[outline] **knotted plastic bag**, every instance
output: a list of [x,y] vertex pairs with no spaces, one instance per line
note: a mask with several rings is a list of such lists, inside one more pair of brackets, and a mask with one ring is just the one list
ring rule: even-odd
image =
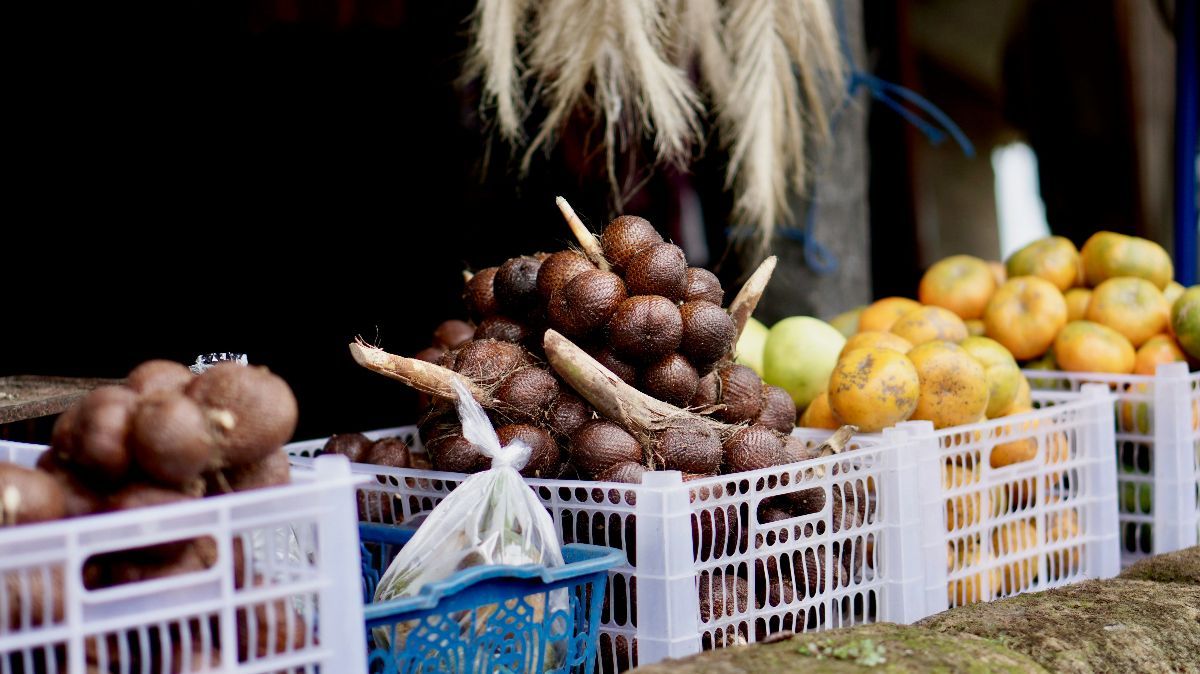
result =
[[[531,448],[517,440],[502,448],[496,433],[484,411],[462,384],[454,381],[458,411],[464,437],[492,460],[490,469],[470,476],[430,512],[413,537],[398,553],[378,583],[374,599],[378,602],[418,594],[424,585],[443,580],[461,570],[480,565],[540,565],[557,568],[564,564],[554,525],[550,515],[518,472],[530,458]],[[487,619],[495,610],[494,606],[463,612],[455,618],[464,630],[473,628],[481,632],[487,628]],[[550,593],[550,607],[542,606],[541,595],[532,598],[535,620],[567,608],[567,595],[563,589]],[[390,641],[390,629],[376,628],[375,639],[384,645]],[[396,639],[404,640],[407,629],[400,625]]]

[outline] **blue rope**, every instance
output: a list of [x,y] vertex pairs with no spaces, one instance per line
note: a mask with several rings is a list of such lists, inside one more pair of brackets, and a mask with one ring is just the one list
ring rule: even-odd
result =
[[[848,42],[844,2],[838,1],[836,18],[839,41],[845,61],[851,68],[846,94],[831,118],[831,131],[836,129],[842,114],[849,106],[860,88],[865,88],[871,97],[888,107],[923,134],[932,145],[938,146],[950,136],[968,158],[975,157],[975,149],[966,135],[952,119],[928,100],[910,89],[885,81],[858,68]],[[838,258],[815,237],[816,201],[814,197],[809,202],[803,225],[799,227],[781,227],[779,233],[783,237],[801,244],[806,265],[818,275],[825,275],[835,272],[839,267]],[[906,107],[905,102],[915,107],[934,121],[928,121]]]

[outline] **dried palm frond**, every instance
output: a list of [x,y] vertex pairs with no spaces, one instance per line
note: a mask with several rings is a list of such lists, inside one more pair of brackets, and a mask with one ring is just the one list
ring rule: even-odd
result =
[[675,63],[685,69],[696,62],[703,83],[714,100],[719,102],[727,96],[732,76],[732,68],[722,35],[725,13],[718,0],[675,0],[668,5],[670,33],[669,47]]
[[806,188],[809,141],[823,139],[830,129],[827,108],[837,102],[844,76],[837,35],[827,0],[540,0],[478,0],[467,73],[483,79],[484,107],[495,106],[498,133],[513,146],[522,144],[525,78],[533,79],[532,98],[541,101],[547,112],[524,154],[520,167],[526,172],[538,150],[547,152],[577,110],[588,107],[603,133],[608,178],[617,201],[624,196],[615,161],[619,154],[637,162],[637,142],[644,136],[652,139],[657,160],[684,166],[703,139],[704,106],[687,73],[695,66],[717,117],[723,144],[730,154],[726,184],[735,191],[734,222],[742,232],[751,231],[764,249],[779,223],[792,221],[788,195]]
[[480,107],[496,106],[496,127],[501,137],[511,145],[517,145],[524,140],[523,120],[526,109],[522,83],[525,67],[521,57],[520,43],[525,33],[530,0],[480,0],[472,17],[472,38],[465,66],[465,73],[468,77],[482,79],[483,97]]
[[735,191],[733,220],[742,228],[755,226],[762,240],[769,241],[777,224],[788,212],[789,179],[803,181],[805,137],[800,106],[801,100],[788,49],[776,22],[784,15],[779,6],[787,3],[774,0],[732,0],[727,36],[733,63],[733,80],[729,93],[720,109],[722,135],[730,153],[727,182]]
[[726,39],[733,65],[733,79],[728,94],[719,109],[723,140],[731,155],[726,184],[735,190],[733,219],[742,233],[751,230],[764,250],[779,223],[793,221],[788,199],[790,191],[804,191],[807,178],[806,144],[809,136],[821,138],[829,131],[825,108],[832,97],[825,94],[841,86],[841,68],[835,29],[825,0],[731,0]]
[[626,148],[639,129],[652,138],[658,160],[685,165],[701,135],[699,98],[685,74],[665,58],[664,46],[666,27],[660,0],[546,0],[539,10],[531,40],[530,66],[538,81],[538,94],[544,94],[550,110],[526,153],[522,168],[527,168],[537,150],[547,148],[578,104],[588,102],[603,116],[605,146],[610,179],[615,180],[615,155]]
[[842,58],[836,26],[830,11],[829,0],[801,0],[795,3],[785,2],[783,7],[791,14],[783,25],[796,30],[798,34],[785,40],[794,63],[798,66],[797,73],[805,94],[805,107],[811,117],[810,132],[815,138],[824,139],[830,131],[827,110],[839,101],[845,86],[845,64]]

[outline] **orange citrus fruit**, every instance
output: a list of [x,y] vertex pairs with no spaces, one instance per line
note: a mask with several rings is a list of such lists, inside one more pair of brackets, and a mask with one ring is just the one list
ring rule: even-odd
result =
[[1124,335],[1136,349],[1153,336],[1166,331],[1170,318],[1170,308],[1162,294],[1152,283],[1141,278],[1129,277],[1119,277],[1106,280],[1094,289],[1084,319],[1108,326]]
[[1105,231],[1096,233],[1086,241],[1081,251],[1086,283],[1094,287],[1111,278],[1129,276],[1146,279],[1160,290],[1165,289],[1173,277],[1174,269],[1170,257],[1160,245],[1150,240]]
[[841,353],[844,354],[858,348],[875,347],[892,349],[901,353],[906,353],[914,346],[909,341],[891,332],[865,331],[848,337]]
[[1068,314],[1068,321],[1083,320],[1085,317],[1092,293],[1092,291],[1086,288],[1071,288],[1064,293],[1064,298],[1067,304]]
[[1007,276],[1011,278],[1022,276],[1035,276],[1045,279],[1054,285],[1062,292],[1076,285],[1079,275],[1079,252],[1070,240],[1060,236],[1052,236],[1034,241],[1011,255],[1006,264]]
[[1196,359],[1200,359],[1200,286],[1191,286],[1174,303],[1171,314],[1171,322],[1172,330],[1185,353]]
[[1118,332],[1104,325],[1089,321],[1074,321],[1066,325],[1055,340],[1054,351],[1060,368],[1067,371],[1082,372],[1100,372],[1120,374],[1127,374],[1133,371],[1136,358],[1135,350],[1127,338]]
[[976,422],[984,417],[988,402],[989,392],[987,377],[983,366],[958,344],[942,341],[930,341],[915,347],[908,355],[916,370],[920,384],[920,392],[911,419],[930,420],[937,429]]
[[1007,281],[1008,276],[1005,265],[1001,262],[997,261],[988,261],[988,265],[992,272],[997,287]]
[[916,407],[920,384],[916,368],[906,355],[888,348],[868,347],[853,350],[842,355],[831,375],[828,389],[829,403],[834,413],[847,423],[857,426],[864,432],[876,432],[908,419]]
[[968,255],[954,255],[941,260],[930,267],[922,277],[918,291],[920,303],[948,309],[964,319],[973,319],[981,317],[987,302],[997,285],[991,270],[984,260]]
[[859,316],[858,331],[889,331],[896,320],[911,311],[920,308],[920,304],[914,300],[902,297],[888,297],[876,301],[862,310]]
[[811,402],[801,415],[798,426],[810,428],[818,428],[835,430],[844,425],[830,406],[827,392],[823,391]]
[[987,336],[997,341],[1010,351],[1017,360],[1028,360],[1042,355],[1049,348],[1058,332],[1067,321],[1067,306],[1062,294],[1057,287],[1048,281],[1034,276],[1012,278],[999,288],[989,302],[984,315]]
[[1150,338],[1136,351],[1134,374],[1145,375],[1155,375],[1158,364],[1186,361],[1186,356],[1175,340],[1170,335],[1160,334]]
[[905,339],[915,346],[931,341],[949,341],[956,342],[966,338],[968,334],[967,327],[961,318],[950,310],[935,306],[924,306],[907,313],[893,324],[890,332]]

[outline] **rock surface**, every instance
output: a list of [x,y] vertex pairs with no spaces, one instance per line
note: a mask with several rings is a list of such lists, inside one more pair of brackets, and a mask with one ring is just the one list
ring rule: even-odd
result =
[[819,672],[841,673],[866,671],[883,673],[952,672],[1037,673],[1046,672],[1036,662],[993,641],[968,635],[944,634],[912,626],[889,624],[878,624],[813,634],[799,634],[789,639],[747,647],[728,648],[633,670],[641,674],[663,674],[685,672],[712,674],[749,674],[761,672],[776,674]]
[[1137,580],[1115,579],[1102,581],[1088,581],[1044,592],[1022,595],[1007,600],[970,605],[932,616],[916,624],[946,634],[966,633],[993,640],[1014,651],[1023,653],[1053,672],[1200,672],[1200,586]]
[[1200,585],[1200,546],[1144,559],[1130,566],[1121,573],[1120,578],[1146,581]]

